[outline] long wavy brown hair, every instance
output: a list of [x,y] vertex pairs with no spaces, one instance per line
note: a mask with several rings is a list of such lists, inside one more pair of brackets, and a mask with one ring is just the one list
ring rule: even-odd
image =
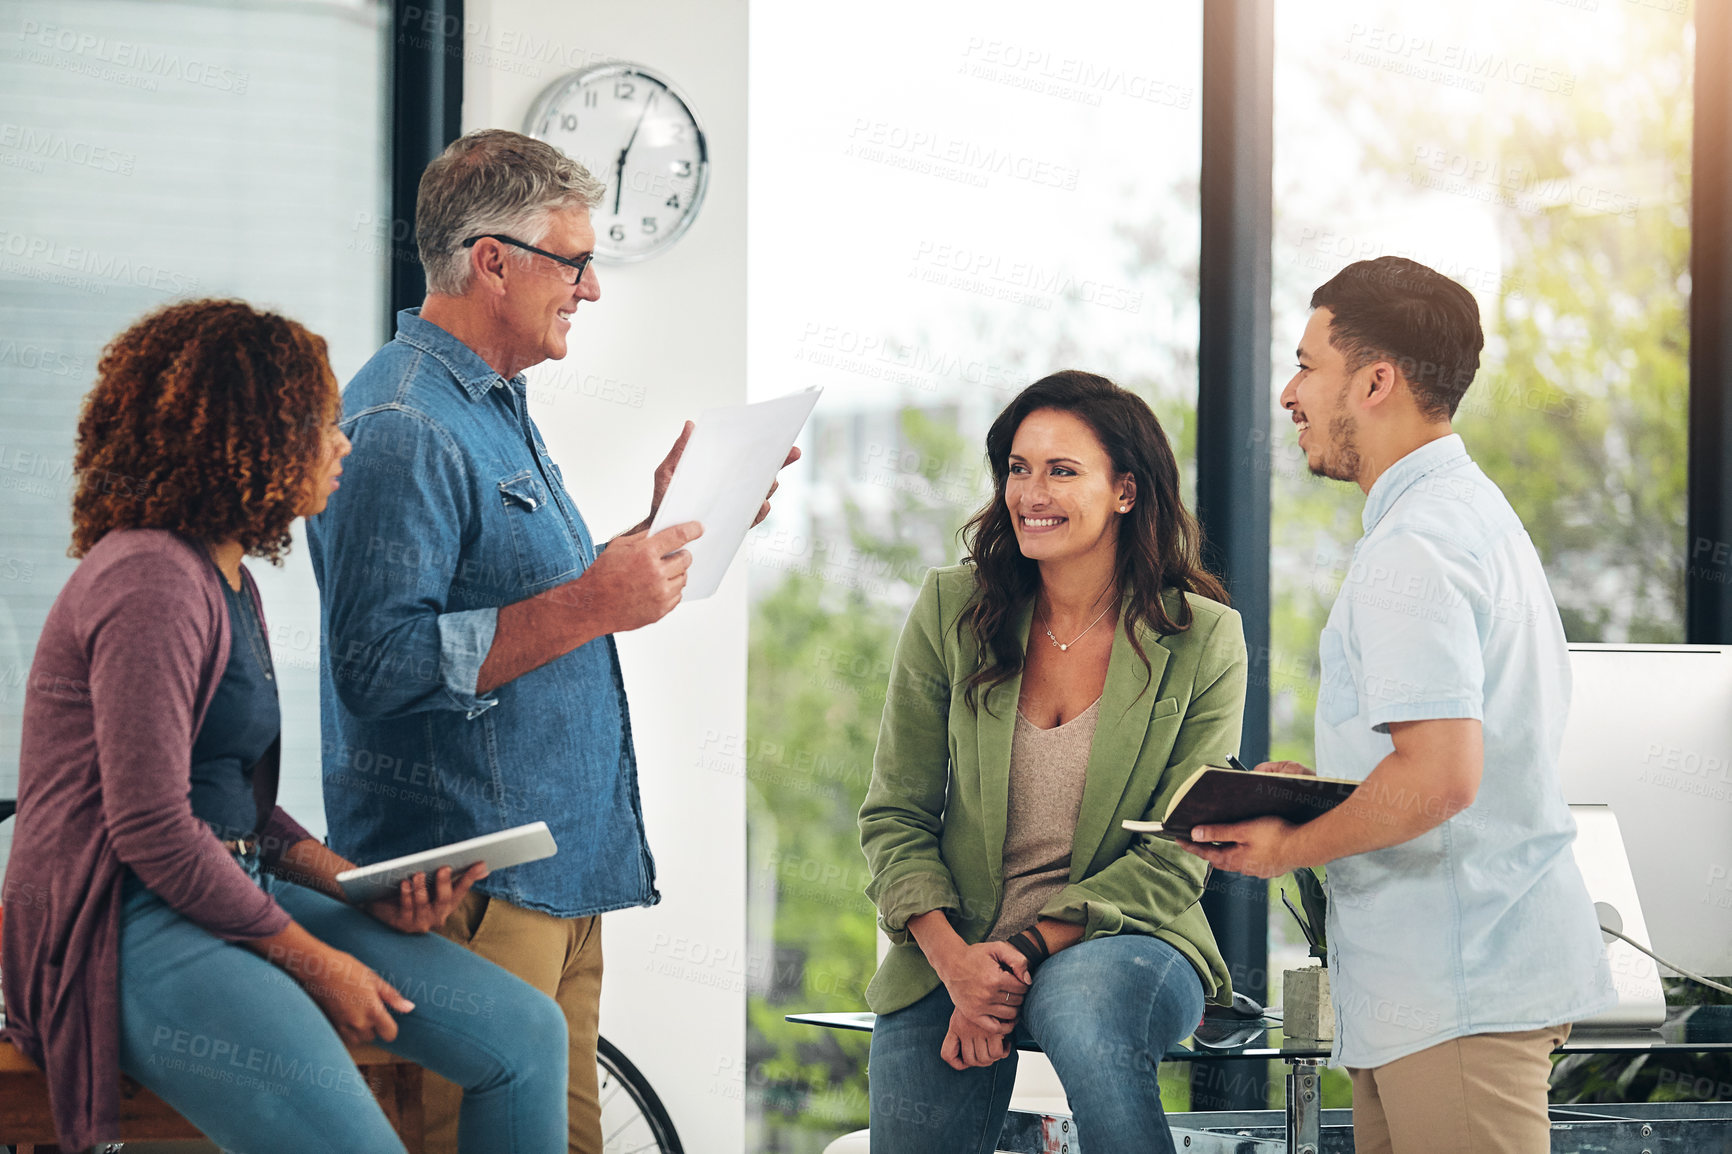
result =
[[1019,674],[1024,665],[1024,652],[1017,628],[1021,610],[1039,593],[1039,565],[1022,554],[1005,497],[1011,447],[1018,427],[1035,410],[1051,409],[1074,414],[1088,424],[1109,457],[1115,474],[1131,474],[1137,490],[1129,513],[1118,516],[1115,583],[1126,604],[1120,626],[1146,669],[1145,692],[1153,671],[1138,634],[1144,625],[1164,636],[1182,632],[1191,625],[1191,609],[1181,596],[1176,618],[1162,602],[1162,592],[1170,588],[1227,603],[1228,595],[1220,580],[1202,565],[1202,529],[1182,503],[1177,462],[1157,417],[1142,399],[1099,375],[1067,369],[1050,375],[1025,388],[997,417],[986,436],[986,454],[994,479],[994,496],[963,527],[968,562],[974,566],[975,590],[958,623],[959,639],[965,627],[975,641],[979,664],[967,679],[965,697],[971,708],[978,709],[977,696]]
[[235,300],[197,300],[172,304],[142,318],[111,341],[99,362],[97,382],[84,401],[77,432],[71,556],[81,557],[110,531],[131,528],[163,528],[206,541],[238,540],[248,554],[277,563],[290,544],[289,526],[322,456],[324,427],[340,406],[338,388],[328,362],[326,341],[294,321]]

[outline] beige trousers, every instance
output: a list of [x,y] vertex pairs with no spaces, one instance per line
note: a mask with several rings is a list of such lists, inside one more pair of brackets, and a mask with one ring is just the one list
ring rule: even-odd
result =
[[1569,1024],[1537,1030],[1474,1035],[1454,1039],[1378,1067],[1349,1069],[1354,1087],[1353,1116],[1355,1154],[1548,1154],[1551,1149],[1547,1097],[1552,1051],[1570,1036]]
[[[602,966],[599,917],[559,918],[471,891],[438,931],[554,998],[565,1014],[569,1036],[568,1134],[570,1154],[602,1154],[602,1143],[596,1059]],[[424,1095],[427,1154],[455,1154],[461,1089],[428,1071]]]

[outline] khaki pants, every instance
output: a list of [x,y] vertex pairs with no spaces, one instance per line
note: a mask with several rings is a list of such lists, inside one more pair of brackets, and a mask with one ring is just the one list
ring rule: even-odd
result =
[[[570,1154],[601,1154],[602,1148],[596,1057],[602,965],[599,917],[559,918],[471,891],[438,931],[554,998],[564,1012],[569,1034],[568,1134]],[[461,1088],[429,1072],[425,1076],[426,1151],[430,1154],[455,1154]]]
[[1355,1154],[1548,1154],[1551,1149],[1547,1104],[1551,1052],[1570,1036],[1569,1024],[1530,1031],[1482,1034],[1457,1038],[1375,1068],[1350,1069],[1354,1089],[1353,1116]]

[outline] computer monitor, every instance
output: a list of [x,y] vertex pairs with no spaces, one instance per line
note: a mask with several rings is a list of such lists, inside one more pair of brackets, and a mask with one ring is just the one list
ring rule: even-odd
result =
[[1570,648],[1574,691],[1559,761],[1565,799],[1572,804],[1609,805],[1621,830],[1654,952],[1708,977],[1732,974],[1732,646],[1689,646],[1573,644]]
[[[1573,852],[1602,928],[1618,932],[1644,947],[1653,949],[1641,901],[1629,863],[1625,843],[1615,815],[1607,805],[1571,804],[1570,809],[1578,828]],[[1601,933],[1619,1005],[1611,1010],[1575,1023],[1576,1027],[1603,1030],[1650,1029],[1664,1023],[1666,1010],[1661,967],[1631,944],[1610,934]]]

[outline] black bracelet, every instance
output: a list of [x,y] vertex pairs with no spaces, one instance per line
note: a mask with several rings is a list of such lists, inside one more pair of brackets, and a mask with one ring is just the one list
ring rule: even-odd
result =
[[1033,935],[1038,944],[1043,956],[1043,960],[1051,955],[1051,951],[1050,946],[1044,936],[1038,928],[1038,924],[1032,924],[1025,932]]
[[1007,943],[1023,954],[1028,964],[1028,969],[1031,977],[1048,956],[1044,954],[1026,936],[1024,932],[1019,932],[1007,939]]

